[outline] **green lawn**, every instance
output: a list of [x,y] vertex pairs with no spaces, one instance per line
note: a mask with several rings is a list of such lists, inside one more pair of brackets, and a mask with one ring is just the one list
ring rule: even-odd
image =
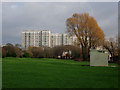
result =
[[[118,88],[118,67],[103,67],[85,66],[80,66],[83,65],[89,65],[89,62],[79,62],[71,60],[50,59],[44,58],[38,59],[37,57],[36,59],[30,58],[4,58],[2,62],[2,78],[3,78],[2,82],[3,88]],[[114,66],[117,64],[111,64],[110,65]]]

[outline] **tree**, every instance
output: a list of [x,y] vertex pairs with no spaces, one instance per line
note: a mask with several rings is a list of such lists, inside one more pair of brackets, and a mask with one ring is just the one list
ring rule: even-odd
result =
[[49,58],[53,58],[54,57],[53,54],[53,48],[45,47],[43,47],[44,49],[43,48],[44,52],[44,57]]
[[6,52],[6,56],[9,57],[16,57],[17,56],[15,50],[14,45],[13,45],[9,43],[7,44],[5,44],[7,45],[2,47],[4,48]]
[[21,49],[15,45],[14,48],[16,55],[16,57],[21,57],[22,55],[22,49]]
[[118,55],[118,42],[115,41],[114,38],[110,37],[109,40],[105,40],[103,45],[105,49],[107,49],[110,53],[112,58],[110,58],[114,61],[118,59],[117,57]]
[[6,57],[6,51],[3,47],[2,50],[2,58]]
[[[116,38],[118,38],[118,63],[120,66],[120,36]],[[119,34],[120,34],[120,33],[119,32]]]
[[14,45],[18,48],[21,48],[21,44],[16,44]]
[[25,51],[23,55],[23,57],[28,58],[32,57],[31,56],[31,53],[26,51]]
[[38,58],[44,57],[43,54],[44,56],[43,49],[40,47],[31,47],[29,51],[30,52],[32,53],[33,57]]
[[2,50],[4,58],[5,56],[10,57],[20,57],[22,54],[22,50],[18,47],[15,45],[15,46],[10,43],[7,43],[5,47],[4,45],[2,49],[4,50]]
[[[70,56],[73,58],[71,59],[80,58],[80,56],[81,52],[79,51],[81,51],[80,48],[80,47],[69,45],[64,45],[62,46],[57,46],[53,48],[52,49],[53,53],[53,57],[56,58],[59,56],[62,56],[63,52],[67,52],[71,51],[71,55]],[[70,55],[68,55],[68,56],[69,56]]]
[[56,58],[59,56],[61,56],[64,50],[63,51],[63,46],[56,46],[54,47],[53,48],[53,57]]
[[83,60],[86,60],[88,57],[90,48],[94,46],[95,47],[99,46],[100,45],[104,42],[104,33],[98,25],[96,19],[95,21],[94,17],[90,16],[89,15],[88,13],[80,14],[74,13],[76,14],[71,15],[73,16],[69,18],[66,20],[66,23],[67,31],[71,37],[71,35],[76,35],[77,38],[82,48],[82,54]]

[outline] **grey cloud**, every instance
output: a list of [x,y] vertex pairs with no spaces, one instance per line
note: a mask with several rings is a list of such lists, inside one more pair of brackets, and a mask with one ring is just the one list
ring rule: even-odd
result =
[[[3,22],[2,20],[3,28],[3,44],[8,43],[6,42],[17,43],[21,43],[21,31],[25,29],[35,29],[39,30],[48,29],[52,32],[55,33],[64,33],[66,30],[65,22],[67,18],[72,16],[73,13],[81,13],[86,12],[90,13],[91,16],[94,16],[100,26],[104,31],[107,36],[114,35],[117,33],[117,3],[97,3],[99,2],[93,3],[73,2],[69,3],[65,2],[57,3],[58,2],[50,3],[24,3],[26,2],[22,3],[16,2],[18,3],[3,3],[3,14],[2,12],[3,18]],[[113,30],[114,28],[114,32]]]

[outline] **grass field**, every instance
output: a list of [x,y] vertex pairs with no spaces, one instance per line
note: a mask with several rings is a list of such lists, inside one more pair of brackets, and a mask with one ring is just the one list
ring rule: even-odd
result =
[[[85,66],[80,66],[83,65],[89,65],[89,62],[80,62],[69,60],[52,59],[42,58],[40,59],[36,58],[4,58],[2,62],[2,76],[3,79],[2,84],[3,88],[118,88],[118,67],[103,67]],[[109,66],[113,65],[115,66],[117,64],[110,64]]]

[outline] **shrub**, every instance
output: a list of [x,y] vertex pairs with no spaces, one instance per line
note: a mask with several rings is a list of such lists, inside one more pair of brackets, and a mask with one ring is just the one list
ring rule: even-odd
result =
[[23,57],[30,58],[28,57],[32,57],[31,56],[30,52],[24,52]]

